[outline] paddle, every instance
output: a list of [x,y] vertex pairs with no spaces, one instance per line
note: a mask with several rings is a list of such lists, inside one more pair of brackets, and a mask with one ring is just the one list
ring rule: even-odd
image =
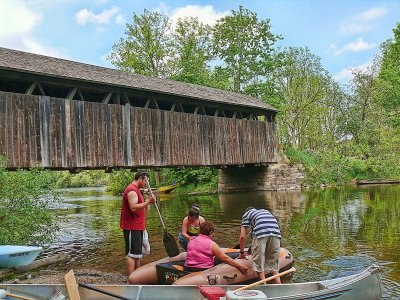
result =
[[3,289],[0,289],[0,299],[5,299],[8,295],[8,297],[20,299],[27,300],[35,300],[32,298],[30,298],[22,296],[7,292]]
[[149,181],[147,177],[148,176],[145,176],[145,180],[147,185],[147,187],[151,194],[151,197],[155,199],[156,201],[154,202],[159,218],[164,230],[163,243],[169,257],[173,257],[179,255],[179,250],[176,242],[173,236],[167,232],[167,230],[163,220],[158,206],[157,201],[151,189]]
[[240,290],[244,290],[261,284],[265,283],[274,279],[278,277],[280,277],[296,271],[297,270],[293,267],[290,269],[285,271],[269,277],[267,278],[256,282],[234,290],[235,292]]
[[67,291],[68,297],[68,299],[73,300],[81,300],[80,295],[78,290],[78,286],[103,294],[107,295],[114,298],[125,300],[130,300],[130,299],[111,292],[106,291],[90,285],[83,284],[81,283],[77,284],[75,275],[73,271],[74,270],[70,270],[64,277],[65,286]]
[[103,290],[93,286],[80,283],[79,282],[79,286],[87,289],[95,291],[95,292],[110,296],[111,297],[124,300],[132,300],[129,298],[127,298],[114,293]]

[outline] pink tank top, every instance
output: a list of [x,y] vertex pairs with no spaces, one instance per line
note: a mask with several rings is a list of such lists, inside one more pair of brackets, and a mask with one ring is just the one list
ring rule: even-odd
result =
[[196,268],[210,268],[214,266],[214,256],[211,247],[212,239],[209,237],[200,233],[198,236],[190,240],[187,249],[187,256],[185,264],[187,267]]

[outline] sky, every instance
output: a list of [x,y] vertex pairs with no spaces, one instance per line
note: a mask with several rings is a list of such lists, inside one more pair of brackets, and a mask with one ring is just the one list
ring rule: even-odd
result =
[[167,0],[161,1],[145,0],[0,0],[0,47],[8,48],[67,59],[95,65],[114,68],[107,59],[113,45],[123,38],[127,23],[131,22],[133,13],[140,15],[144,10],[161,12],[169,16],[172,21],[188,16],[198,17],[203,23],[212,25],[220,18],[230,14],[232,10],[238,10],[240,4],[256,13],[259,19],[270,19],[271,33],[283,36],[283,40],[278,42],[276,46],[285,47],[293,46],[309,48],[311,52],[321,58],[322,65],[339,83],[346,84],[351,78],[351,70],[355,68],[363,69],[372,64],[374,56],[380,53],[380,44],[393,36],[393,30],[400,21],[400,0],[259,0],[247,1],[225,0],[200,0],[196,1],[182,0]]

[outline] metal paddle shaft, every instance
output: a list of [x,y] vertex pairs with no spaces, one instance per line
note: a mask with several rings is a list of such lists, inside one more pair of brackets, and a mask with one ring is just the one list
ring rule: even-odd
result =
[[167,231],[163,219],[161,215],[161,213],[158,206],[156,198],[153,193],[151,189],[149,181],[147,177],[148,176],[145,176],[145,180],[146,182],[147,188],[150,192],[151,193],[151,197],[155,199],[155,201],[154,203],[156,207],[159,218],[163,228],[164,228],[165,231]]
[[155,204],[158,215],[161,223],[164,230],[163,243],[169,257],[173,257],[179,255],[179,250],[176,242],[173,236],[167,232],[167,230],[161,214],[160,210],[158,206],[157,201],[151,189],[149,181],[147,177],[145,175],[145,182],[146,180],[147,187],[150,191],[151,195],[155,200],[154,204]]

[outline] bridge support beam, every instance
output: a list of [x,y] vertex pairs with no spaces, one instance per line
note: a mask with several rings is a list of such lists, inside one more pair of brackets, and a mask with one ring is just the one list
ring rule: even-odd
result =
[[268,174],[269,166],[247,166],[245,167],[231,168],[221,169],[219,174],[218,191],[221,192],[248,191],[252,191],[267,190],[266,185]]

